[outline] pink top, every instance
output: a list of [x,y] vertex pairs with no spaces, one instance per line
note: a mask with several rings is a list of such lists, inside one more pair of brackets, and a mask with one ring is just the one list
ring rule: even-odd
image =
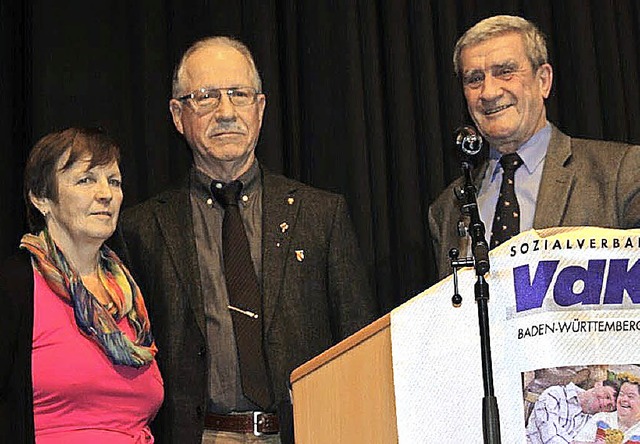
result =
[[[50,289],[41,275],[34,269],[34,319],[32,365],[34,417],[36,444],[83,444],[87,443],[98,444],[153,443],[153,438],[147,426],[159,409],[163,399],[163,383],[156,362],[138,369],[126,366],[112,364],[98,344],[81,333],[76,325],[73,308],[65,303]],[[117,323],[119,327],[130,339],[134,340],[133,330],[126,318]]]

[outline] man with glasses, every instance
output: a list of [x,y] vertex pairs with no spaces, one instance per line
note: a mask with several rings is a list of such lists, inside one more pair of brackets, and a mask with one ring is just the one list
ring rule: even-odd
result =
[[[478,129],[489,144],[489,159],[477,168],[478,209],[487,229],[487,241],[492,249],[517,234],[533,227],[538,229],[556,226],[600,226],[614,228],[640,227],[640,147],[625,144],[572,138],[564,134],[547,120],[545,102],[551,91],[554,70],[548,62],[545,38],[534,24],[520,17],[503,15],[488,18],[471,27],[458,41],[454,50],[454,68],[461,81],[469,112]],[[462,183],[461,178],[447,188],[429,208],[429,221],[440,277],[451,273],[448,252],[451,247],[458,247],[464,256],[468,250],[468,237],[459,238],[460,202],[454,196],[453,189]]]
[[156,436],[159,443],[242,442],[293,442],[292,409],[288,386],[290,371],[375,319],[376,309],[343,197],[316,189],[268,171],[257,161],[254,153],[267,100],[250,51],[240,42],[226,37],[211,37],[195,43],[185,52],[174,73],[173,92],[169,105],[175,127],[184,136],[193,153],[193,167],[188,180],[180,189],[166,192],[124,213],[121,228],[129,259],[147,299],[159,350],[158,360],[164,377],[166,400],[156,422]]

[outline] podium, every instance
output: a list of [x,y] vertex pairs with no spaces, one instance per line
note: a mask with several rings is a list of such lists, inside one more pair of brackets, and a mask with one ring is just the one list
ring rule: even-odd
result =
[[[499,406],[502,443],[524,443],[533,395],[558,382],[547,381],[544,375],[576,371],[569,381],[577,385],[584,381],[582,371],[589,373],[587,390],[592,382],[631,374],[640,379],[640,349],[637,345],[640,319],[640,229],[620,230],[591,227],[564,227],[524,232],[490,252],[492,267],[487,279],[492,287],[489,312],[495,393]],[[482,410],[483,384],[477,310],[473,290],[476,279],[474,269],[464,269],[458,275],[463,304],[459,307],[452,306],[453,278],[446,278],[332,348],[296,369],[291,375],[296,442],[300,444],[335,443],[372,443],[429,444],[435,442],[481,444],[483,440]]]
[[387,314],[318,356],[294,370],[291,376],[296,444],[351,443],[386,444],[398,442],[391,347],[390,315]]

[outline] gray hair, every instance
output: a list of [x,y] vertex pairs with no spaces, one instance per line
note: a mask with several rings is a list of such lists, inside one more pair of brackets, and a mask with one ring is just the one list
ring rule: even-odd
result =
[[534,71],[543,64],[548,63],[548,55],[545,36],[542,33],[533,23],[521,17],[506,15],[498,15],[483,20],[479,22],[464,33],[457,42],[454,49],[453,58],[454,70],[457,76],[461,74],[461,53],[464,47],[478,44],[506,33],[513,32],[519,33],[522,37],[526,53],[532,65]]
[[252,54],[246,45],[240,41],[230,37],[222,36],[212,36],[197,41],[190,46],[184,53],[181,59],[174,69],[172,84],[172,97],[176,98],[183,94],[182,80],[185,62],[192,54],[200,49],[217,46],[228,46],[238,51],[247,59],[253,74],[253,81],[258,93],[262,91],[262,81],[259,73],[256,67]]

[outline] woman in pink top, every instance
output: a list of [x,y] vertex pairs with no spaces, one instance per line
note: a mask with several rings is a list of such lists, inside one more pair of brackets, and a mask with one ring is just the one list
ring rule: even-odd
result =
[[71,128],[47,135],[36,144],[30,154],[25,171],[25,191],[32,234],[24,235],[20,244],[21,252],[6,262],[0,270],[0,305],[4,320],[0,321],[0,442],[51,444],[109,443],[114,444],[154,442],[148,426],[163,402],[162,380],[154,357],[156,350],[145,305],[138,287],[121,260],[103,243],[114,233],[122,201],[118,146],[100,129]]

